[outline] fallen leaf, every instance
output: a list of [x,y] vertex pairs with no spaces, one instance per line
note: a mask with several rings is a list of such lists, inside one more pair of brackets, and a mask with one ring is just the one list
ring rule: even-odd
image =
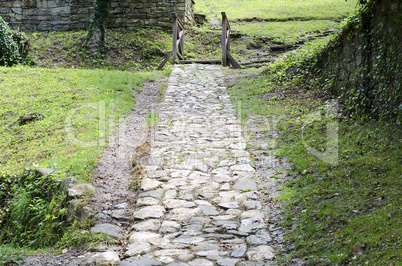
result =
[[358,252],[361,248],[361,246],[357,244],[355,246],[354,244],[353,251],[354,252]]

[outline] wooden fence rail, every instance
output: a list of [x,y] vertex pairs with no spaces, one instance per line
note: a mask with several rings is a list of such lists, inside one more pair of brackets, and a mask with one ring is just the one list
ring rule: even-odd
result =
[[183,24],[181,22],[174,12],[171,13],[171,14],[173,18],[173,35],[172,50],[165,58],[163,62],[159,65],[158,70],[161,70],[169,59],[173,56],[173,64],[177,63],[176,62],[176,58],[179,57],[179,59],[184,60],[184,33],[185,33]]
[[232,56],[230,53],[230,30],[231,30],[229,22],[225,12],[221,12],[222,16],[222,63],[224,67],[231,65],[232,65],[232,67],[236,69],[240,69],[241,67],[240,66]]
[[232,56],[230,53],[230,25],[225,12],[222,12],[222,60],[184,60],[184,36],[185,30],[183,25],[175,13],[172,13],[173,21],[173,33],[172,50],[165,58],[163,62],[159,65],[158,70],[161,70],[170,58],[173,57],[173,64],[175,64],[177,60],[177,56],[179,58],[178,63],[185,64],[195,63],[208,64],[220,64],[222,63],[224,67],[232,65],[232,67],[236,69],[240,69],[240,66]]

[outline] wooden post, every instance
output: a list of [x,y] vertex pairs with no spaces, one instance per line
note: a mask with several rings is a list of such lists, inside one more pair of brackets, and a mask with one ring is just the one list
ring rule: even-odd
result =
[[172,13],[173,21],[173,46],[172,50],[173,64],[175,64],[177,53],[177,37],[178,27],[177,18],[175,13]]
[[225,68],[227,65],[226,46],[227,29],[226,16],[225,12],[221,12],[222,16],[222,63]]

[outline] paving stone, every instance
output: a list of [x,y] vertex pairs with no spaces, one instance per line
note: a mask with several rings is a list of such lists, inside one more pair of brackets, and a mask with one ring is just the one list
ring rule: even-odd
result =
[[125,252],[125,256],[130,257],[136,256],[139,255],[143,255],[150,251],[151,249],[151,245],[147,242],[138,242],[137,240],[137,242],[129,244],[127,247],[127,251]]
[[209,216],[213,216],[221,214],[219,213],[221,212],[217,211],[216,207],[211,205],[212,206],[208,206],[202,205],[203,206],[199,206],[199,208],[203,213],[204,215]]
[[172,256],[185,255],[190,253],[191,252],[187,249],[161,249],[163,250],[158,250],[153,253],[157,256]]
[[93,255],[86,261],[80,264],[80,265],[85,266],[104,266],[119,265],[120,263],[120,259],[117,253],[108,251],[108,252],[97,253]]
[[241,259],[227,258],[221,257],[216,259],[216,263],[220,266],[235,266],[240,260]]
[[169,176],[164,176],[159,178],[158,177],[158,181],[163,182],[167,182],[171,180],[173,178]]
[[136,223],[133,226],[133,228],[137,231],[156,231],[160,229],[161,224],[160,220],[154,219],[150,219],[142,222]]
[[138,219],[142,220],[150,218],[160,218],[164,215],[165,209],[165,208],[159,205],[152,205],[154,206],[150,206],[144,207],[134,212],[133,215],[134,219]]
[[256,218],[264,219],[264,215],[261,211],[257,210],[249,210],[244,212],[240,215],[241,219]]
[[129,218],[126,214],[126,210],[124,209],[120,209],[116,210],[113,210],[111,216],[116,219],[119,220],[128,220]]
[[118,204],[113,207],[116,209],[127,209],[129,205],[127,204],[129,203],[120,203],[122,204]]
[[161,238],[161,235],[156,233],[148,232],[133,232],[129,238],[129,242],[132,243],[142,242],[146,242],[150,239],[155,238]]
[[227,183],[223,184],[220,188],[220,191],[228,191],[232,188],[231,187],[229,183]]
[[196,252],[196,255],[200,257],[204,257],[212,261],[217,261],[215,260],[221,256],[225,256],[228,255],[228,251],[210,250],[206,250],[208,251],[202,251]]
[[240,244],[242,245],[235,246],[234,245],[233,250],[231,254],[232,257],[239,258],[244,257],[245,254],[247,250],[247,245],[245,244]]
[[172,199],[177,198],[177,191],[174,189],[169,190],[165,191],[164,198],[165,199]]
[[174,228],[178,230],[180,230],[181,226],[179,223],[172,221],[163,221],[162,225],[160,226],[163,228],[167,227]]
[[246,190],[257,191],[257,186],[256,182],[252,179],[247,177],[240,177],[232,187],[232,189],[239,190]]
[[[234,180],[233,179],[233,178],[229,176],[231,175],[219,173],[215,175],[214,175],[212,179],[213,180],[216,182],[221,183],[226,183]],[[229,172],[228,172],[229,174],[231,173]]]
[[194,251],[198,251],[215,250],[219,250],[220,248],[220,246],[218,244],[210,243],[204,241],[204,242],[197,243],[192,246],[191,249]]
[[255,235],[251,235],[247,237],[247,243],[249,243],[251,245],[265,245],[269,243],[272,239],[268,230],[264,229],[258,231],[257,232]]
[[105,224],[97,224],[93,227],[90,229],[91,233],[101,233],[106,234],[114,238],[121,239],[123,238],[123,236],[121,228],[115,225],[111,224],[103,223]]
[[229,209],[225,211],[225,215],[232,215],[236,216],[242,213],[242,211],[238,209]]
[[184,200],[174,199],[167,199],[162,202],[165,206],[168,209],[185,208],[191,208],[196,206],[197,205],[193,202]]
[[244,200],[243,205],[246,210],[250,210],[255,209],[260,210],[262,209],[262,205],[260,201],[245,201]]
[[264,221],[260,218],[248,218],[250,219],[245,219],[241,220],[241,224],[238,230],[238,231],[248,233],[250,233],[258,231],[260,229],[265,229],[267,226]]
[[238,222],[236,221],[218,221],[213,224],[215,224],[226,230],[232,230],[237,228],[238,226]]
[[175,243],[178,243],[193,244],[197,243],[202,242],[206,239],[202,237],[196,237],[188,235],[182,235],[172,241]]
[[167,264],[173,263],[175,260],[172,258],[168,256],[161,256],[156,259],[166,265]]
[[239,206],[238,202],[232,201],[234,202],[223,202],[217,205],[220,207],[226,209],[234,209],[239,208]]
[[247,256],[248,260],[255,261],[271,260],[275,257],[274,250],[271,246],[259,246],[251,248],[247,251]]
[[162,263],[156,260],[150,258],[146,258],[142,257],[142,258],[131,257],[131,258],[126,259],[121,262],[120,266],[158,266],[163,265]]
[[255,172],[255,169],[249,164],[242,164],[240,165],[234,165],[230,167],[230,170],[234,171],[249,172]]
[[233,165],[237,163],[236,162],[235,160],[228,159],[221,161],[218,165],[218,167],[228,167]]
[[[186,262],[192,260],[195,256],[192,254],[182,254],[184,255],[179,255],[177,256],[180,261],[182,261]],[[187,265],[189,264],[184,264]]]
[[178,208],[170,211],[167,215],[167,219],[170,220],[181,222],[187,222],[193,217],[199,214],[202,211],[198,208],[192,208],[194,209],[185,208]]
[[161,199],[164,193],[164,190],[162,189],[157,189],[153,190],[141,193],[137,196],[140,198],[145,197],[152,197],[157,199]]
[[154,179],[146,178],[144,178],[141,183],[141,189],[144,191],[148,191],[153,190],[160,186],[161,184],[161,182]]
[[151,197],[146,197],[142,198],[139,198],[137,201],[136,205],[137,207],[150,206],[157,205],[159,204],[159,200]]
[[213,262],[209,260],[205,259],[196,259],[194,260],[189,262],[188,264],[192,266],[214,266],[217,265]]
[[211,223],[212,220],[210,218],[206,217],[192,217],[189,222],[190,223],[199,223],[206,224]]

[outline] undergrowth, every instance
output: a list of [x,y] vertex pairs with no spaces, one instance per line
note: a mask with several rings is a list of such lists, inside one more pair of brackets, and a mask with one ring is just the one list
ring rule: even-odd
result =
[[17,175],[4,172],[0,174],[0,196],[1,200],[0,213],[0,226],[1,230],[0,237],[0,243],[15,246],[23,246],[33,248],[41,248],[53,245],[62,237],[67,226],[67,208],[68,202],[65,194],[59,190],[60,182],[51,176],[36,176],[32,170],[28,169],[21,174]]

